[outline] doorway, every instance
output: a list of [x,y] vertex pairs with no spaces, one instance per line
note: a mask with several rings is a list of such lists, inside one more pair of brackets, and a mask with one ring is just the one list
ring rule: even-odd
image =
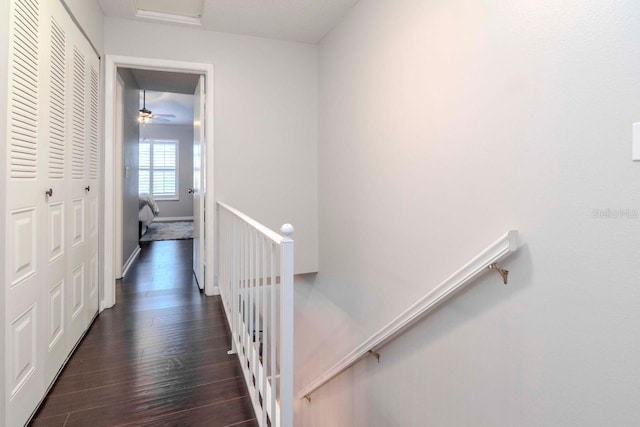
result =
[[193,240],[194,202],[193,198],[194,176],[194,93],[198,86],[200,76],[195,74],[176,73],[118,68],[118,87],[123,86],[117,93],[124,93],[127,104],[122,107],[124,120],[115,120],[120,123],[117,134],[122,141],[116,148],[122,154],[116,176],[119,180],[117,201],[120,206],[116,230],[116,265],[122,262],[122,268],[115,270],[124,277],[134,264],[151,246],[143,243],[170,240]]
[[[118,116],[121,110],[118,106],[118,93],[120,93],[118,78],[123,79],[118,70],[127,69],[139,74],[139,79],[147,79],[143,84],[137,84],[145,89],[157,89],[172,84],[178,84],[176,78],[181,75],[198,79],[201,102],[201,118],[196,114],[195,125],[201,124],[200,140],[201,148],[197,153],[202,153],[200,169],[202,176],[198,193],[202,208],[199,220],[200,227],[195,226],[195,239],[201,243],[202,251],[194,249],[203,268],[214,265],[214,244],[215,234],[214,225],[213,168],[213,85],[213,65],[204,64],[114,56],[106,56],[105,88],[105,165],[104,204],[106,208],[104,214],[103,288],[100,310],[111,307],[116,303],[115,282],[121,271],[117,258],[121,242],[118,238],[119,230],[123,227],[121,209],[118,205],[119,190],[128,173],[134,172],[125,170],[134,166],[123,164],[118,144],[119,139]],[[202,274],[199,285],[208,296],[217,294],[212,274]],[[186,187],[184,183],[180,183],[180,191],[194,190],[193,186]],[[120,255],[124,261],[127,255]],[[194,219],[198,216],[194,211]]]

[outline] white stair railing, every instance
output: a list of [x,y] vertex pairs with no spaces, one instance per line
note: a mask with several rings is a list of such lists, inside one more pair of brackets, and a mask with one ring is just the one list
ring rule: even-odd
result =
[[293,304],[294,300],[293,279],[294,243],[290,236],[294,229],[289,223],[281,227],[282,236],[239,211],[218,201],[219,250],[218,255],[218,285],[232,336],[230,354],[237,354],[240,362],[258,422],[261,427],[293,427]]

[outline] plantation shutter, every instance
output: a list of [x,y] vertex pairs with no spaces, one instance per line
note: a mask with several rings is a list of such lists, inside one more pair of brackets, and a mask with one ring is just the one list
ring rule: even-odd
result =
[[151,144],[148,142],[140,142],[139,147],[139,194],[151,194],[150,187],[150,170],[151,166],[150,157],[150,148]]
[[176,163],[177,157],[176,148],[176,143],[172,142],[154,142],[152,146],[153,148],[153,195],[158,198],[169,197],[175,197],[176,193]]
[[139,147],[139,194],[150,194],[159,199],[173,198],[177,197],[177,141],[141,141]]

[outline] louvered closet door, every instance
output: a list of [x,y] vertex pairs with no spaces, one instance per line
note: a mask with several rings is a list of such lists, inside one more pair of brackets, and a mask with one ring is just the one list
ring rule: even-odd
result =
[[45,391],[96,313],[98,306],[98,197],[99,60],[58,0],[11,0],[10,28],[11,33],[7,160],[7,213],[6,272],[5,284],[7,288],[5,329],[7,414],[0,414],[0,425],[23,425],[44,395]]
[[9,102],[8,125],[7,205],[8,209],[6,226],[7,238],[5,255],[7,268],[4,284],[7,288],[6,309],[6,345],[7,365],[6,389],[8,404],[7,425],[21,425],[38,402],[44,389],[44,353],[45,339],[44,322],[45,310],[42,303],[42,286],[45,279],[43,260],[38,249],[47,244],[43,237],[48,200],[44,190],[49,188],[43,155],[46,151],[40,143],[46,136],[39,120],[46,110],[41,65],[46,56],[39,42],[43,14],[38,0],[14,0],[11,6],[10,23]]
[[88,266],[88,273],[85,290],[86,300],[86,317],[88,324],[98,311],[99,302],[98,287],[99,218],[99,187],[100,165],[99,158],[100,154],[99,145],[99,102],[99,80],[99,60],[86,43],[85,49],[87,65],[86,78],[87,89],[86,108],[87,117],[86,122],[85,156],[86,184],[88,189],[86,193],[88,207],[86,212],[87,236],[86,251]]
[[99,180],[99,61],[84,38],[77,37],[72,46],[71,70],[72,78],[70,124],[71,145],[70,150],[70,185],[69,190],[71,210],[70,215],[70,240],[71,249],[69,269],[71,273],[70,279],[73,287],[73,297],[69,299],[71,314],[71,327],[72,335],[77,338],[83,333],[97,312],[99,303],[98,282]]
[[41,39],[50,54],[42,69],[44,73],[43,80],[48,83],[48,112],[43,119],[48,133],[48,183],[55,187],[60,187],[60,191],[49,197],[47,228],[44,234],[50,243],[45,254],[49,289],[44,301],[48,342],[45,352],[45,384],[50,384],[72,349],[86,330],[98,307],[97,282],[97,244],[90,245],[91,240],[97,240],[97,177],[90,169],[98,152],[98,117],[97,112],[98,74],[91,83],[91,66],[97,69],[98,60],[88,43],[76,28],[60,2],[48,0],[48,18],[49,32],[41,34]]
[[74,345],[74,340],[68,335],[69,312],[67,300],[71,295],[67,267],[69,255],[68,222],[70,201],[68,195],[68,142],[69,68],[69,28],[73,28],[73,24],[63,8],[56,2],[47,2],[50,9],[40,27],[41,45],[49,55],[41,64],[41,81],[43,85],[43,112],[41,116],[42,132],[44,136],[39,145],[39,153],[46,161],[46,166],[38,170],[45,178],[45,187],[53,189],[53,194],[45,198],[46,204],[42,220],[44,228],[42,235],[44,240],[40,246],[43,275],[42,285],[46,285],[42,297],[44,331],[46,343],[43,350],[45,354],[45,369],[44,376],[45,384],[49,384],[53,379]]
[[87,89],[86,68],[86,56],[77,41],[70,45],[71,73],[71,114],[69,114],[71,143],[69,152],[70,156],[70,179],[68,189],[69,199],[69,257],[67,267],[71,296],[67,299],[69,311],[71,315],[69,329],[74,340],[80,338],[87,325],[87,314],[86,310],[88,279],[89,275],[87,259],[87,211],[89,207],[88,192],[85,188],[89,185],[86,168],[85,149],[87,135],[86,122],[87,117],[86,110]]

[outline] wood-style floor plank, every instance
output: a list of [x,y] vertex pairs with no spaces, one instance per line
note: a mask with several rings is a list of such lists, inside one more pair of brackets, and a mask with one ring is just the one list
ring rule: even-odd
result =
[[224,427],[258,427],[259,425],[256,419],[250,419],[252,420],[243,421],[238,423],[230,424]]
[[70,414],[67,413],[65,414],[49,417],[39,417],[30,424],[31,426],[38,427],[64,427],[67,420]]
[[134,399],[118,402],[112,405],[92,408],[82,411],[72,412],[67,422],[66,426],[86,426],[97,427],[119,425],[123,419],[128,423],[138,424],[152,418],[216,403],[220,403],[243,395],[245,388],[244,380],[239,377],[207,385],[185,389],[181,387],[173,387],[150,390]]
[[[135,381],[150,381],[162,373],[167,380],[180,380],[181,376],[202,375],[208,375],[212,372],[215,379],[223,375],[230,377],[239,375],[240,370],[235,361],[231,360],[219,361],[221,358],[216,358],[218,362],[213,364],[202,364],[195,367],[185,367],[194,365],[193,361],[182,359],[160,359],[156,362],[147,362],[134,365],[123,366],[94,372],[90,375],[70,375],[60,379],[50,394],[50,399],[58,395],[93,389],[101,389],[108,386]],[[134,380],[131,376],[132,372],[137,373]],[[205,353],[198,353],[198,358]]]
[[258,426],[256,419],[247,420],[243,419],[244,414],[252,411],[250,400],[247,396],[226,401],[218,404],[214,404],[200,407],[146,421],[141,423],[128,424],[129,427],[133,425],[140,426],[171,427],[179,425],[194,427],[216,427],[239,426]]
[[52,388],[30,425],[55,427],[136,425],[149,426],[257,426],[237,357],[228,355],[230,336],[220,297],[207,297],[199,291],[192,275],[192,240],[179,241],[143,242],[140,256],[125,278],[117,284],[117,305],[100,314]]

